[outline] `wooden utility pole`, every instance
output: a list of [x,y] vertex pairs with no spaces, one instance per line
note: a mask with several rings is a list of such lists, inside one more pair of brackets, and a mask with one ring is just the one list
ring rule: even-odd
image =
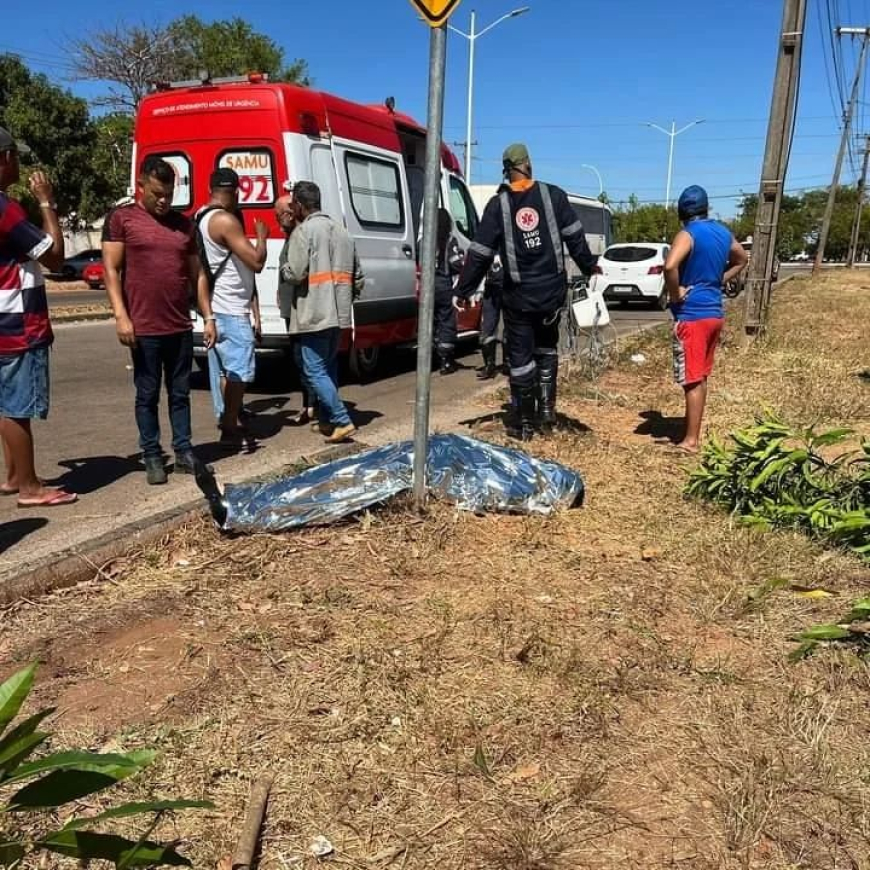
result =
[[806,17],[807,0],[784,0],[782,28],[779,38],[779,49],[753,240],[753,248],[746,285],[746,333],[753,336],[760,332],[766,317],[775,260],[777,231],[794,123]]
[[844,158],[851,132],[852,120],[858,96],[860,84],[866,59],[868,40],[870,29],[866,28],[837,28],[838,37],[845,35],[860,35],[862,39],[862,47],[854,79],[849,103],[844,113],[843,131],[819,238],[817,251],[812,274],[817,274],[822,267],[827,242]]
[[862,216],[864,206],[868,168],[870,168],[870,136],[866,137],[865,143],[863,167],[861,177],[858,184],[856,210],[853,222],[851,239],[847,262],[847,267],[854,267],[857,254]]

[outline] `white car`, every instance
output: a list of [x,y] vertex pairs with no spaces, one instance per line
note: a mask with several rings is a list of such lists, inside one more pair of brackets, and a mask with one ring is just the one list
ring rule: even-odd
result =
[[618,243],[609,247],[599,259],[592,285],[592,289],[602,292],[606,301],[618,301],[623,304],[633,301],[645,301],[654,308],[665,309],[668,301],[664,283],[664,265],[669,252],[669,245],[661,243],[638,243]]

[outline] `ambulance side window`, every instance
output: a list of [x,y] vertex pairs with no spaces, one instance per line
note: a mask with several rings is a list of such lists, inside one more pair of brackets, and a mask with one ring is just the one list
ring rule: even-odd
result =
[[394,230],[404,230],[405,221],[400,172],[397,164],[390,161],[355,153],[347,153],[344,158],[349,182],[350,201],[357,219],[362,227],[378,228]]
[[175,184],[171,208],[182,211],[191,207],[193,185],[191,160],[184,154],[179,152],[148,155],[158,157],[171,165],[175,173]]
[[459,231],[469,240],[473,240],[477,227],[478,219],[475,207],[468,191],[462,181],[455,176],[449,175],[449,209]]

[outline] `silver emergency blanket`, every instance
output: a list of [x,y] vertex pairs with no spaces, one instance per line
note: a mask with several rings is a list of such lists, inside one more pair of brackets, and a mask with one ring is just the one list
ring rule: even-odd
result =
[[[223,530],[231,532],[281,531],[308,525],[327,524],[357,513],[412,488],[413,443],[409,441],[368,450],[270,482],[229,485],[219,499],[200,483],[209,500],[215,520]],[[547,514],[560,506],[569,507],[582,505],[584,487],[580,474],[560,464],[536,459],[517,449],[505,448],[462,435],[445,434],[431,436],[428,449],[427,480],[432,495],[467,511]]]

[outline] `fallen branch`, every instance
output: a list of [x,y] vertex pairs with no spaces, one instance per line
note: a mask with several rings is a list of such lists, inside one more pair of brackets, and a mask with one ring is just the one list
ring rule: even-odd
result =
[[273,782],[273,776],[265,775],[257,779],[252,786],[245,822],[234,853],[231,864],[231,870],[250,870],[263,821],[269,795]]

